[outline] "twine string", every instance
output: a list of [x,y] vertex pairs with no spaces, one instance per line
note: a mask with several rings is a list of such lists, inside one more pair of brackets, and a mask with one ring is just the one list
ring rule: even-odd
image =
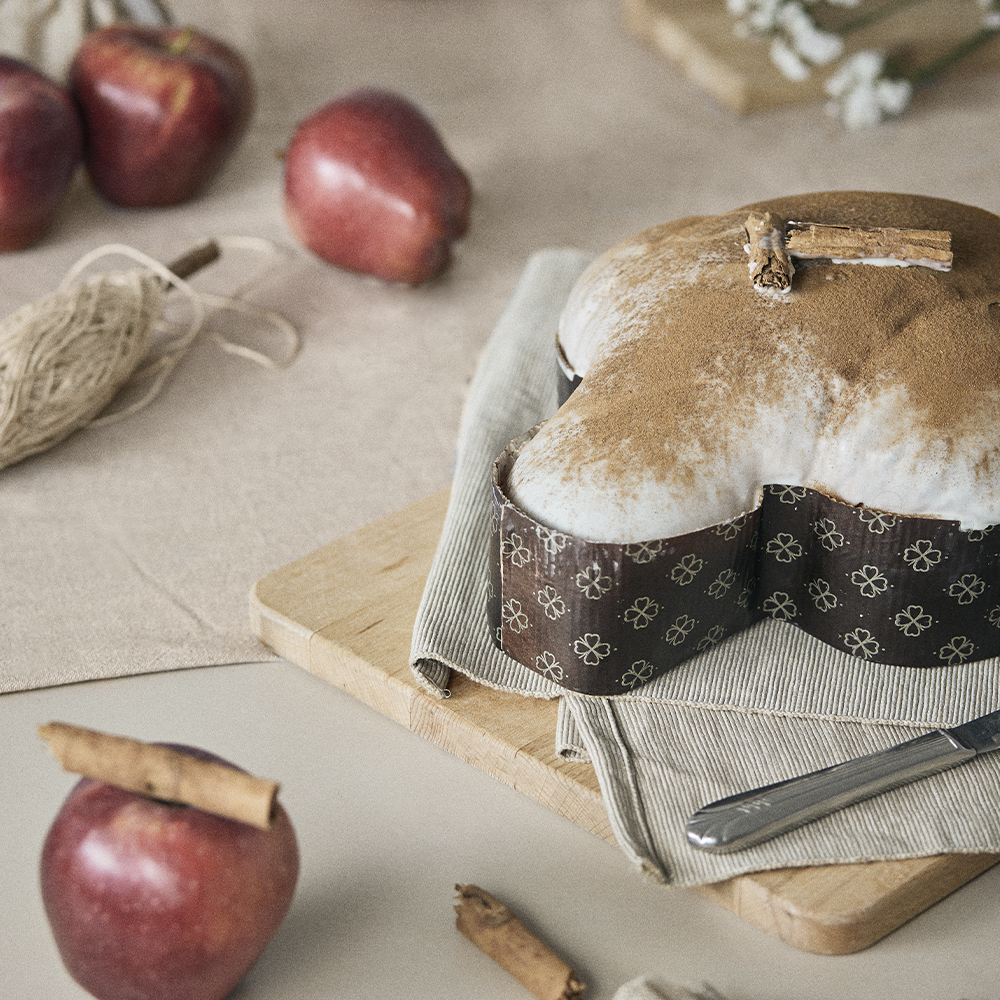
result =
[[[255,278],[249,278],[229,296],[220,296],[202,292],[203,301],[217,307],[217,311],[225,310],[242,313],[268,323],[284,334],[287,347],[283,358],[274,358],[262,352],[231,340],[217,333],[210,334],[212,338],[225,352],[246,358],[268,368],[283,369],[294,361],[301,347],[301,339],[298,331],[282,314],[243,301],[242,296],[253,287]],[[215,238],[221,247],[274,255],[288,252],[280,245],[259,237],[245,236],[226,236]]]
[[[228,297],[199,291],[161,262],[127,244],[113,243],[96,248],[79,258],[53,293],[23,307],[0,324],[0,468],[51,447],[77,429],[114,423],[141,411],[155,399],[174,370],[202,333],[207,332],[222,350],[274,370],[289,366],[302,346],[297,329],[282,315],[241,300],[254,282],[252,276]],[[207,330],[207,321],[228,309],[271,325],[285,336],[286,350],[275,357]],[[174,287],[190,304],[191,319],[183,324],[163,318],[166,294]],[[141,265],[141,269],[81,277],[98,261],[117,254]],[[215,241],[230,248],[275,253],[278,246],[254,237],[229,237]],[[111,412],[102,412],[121,390],[149,381],[142,397]],[[153,358],[148,357],[154,333],[166,333],[170,338]]]
[[[193,317],[186,327],[160,318],[156,325],[158,331],[179,331],[174,340],[164,345],[159,355],[136,369],[123,385],[125,389],[151,379],[149,387],[143,395],[132,403],[93,419],[88,426],[97,428],[118,422],[144,409],[158,396],[169,377],[203,331],[226,353],[242,357],[265,368],[280,370],[291,364],[299,352],[301,341],[297,329],[280,313],[242,301],[241,296],[253,287],[255,277],[249,278],[228,296],[198,291],[160,262],[125,244],[109,244],[91,251],[75,264],[62,283],[65,287],[101,257],[117,254],[129,257],[152,271],[166,284],[176,287],[192,305]],[[283,356],[277,358],[232,340],[208,329],[208,320],[224,311],[238,312],[270,324],[284,334],[287,346]],[[220,247],[274,254],[279,252],[279,245],[257,237],[226,236],[214,238]]]

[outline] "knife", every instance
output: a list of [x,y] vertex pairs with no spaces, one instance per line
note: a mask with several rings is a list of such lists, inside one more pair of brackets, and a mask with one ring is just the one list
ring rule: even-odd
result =
[[738,851],[763,842],[818,819],[840,809],[918,780],[948,770],[981,754],[1000,748],[1000,710],[950,729],[938,729],[887,749],[790,779],[730,796],[705,806],[693,814],[686,827],[687,840],[697,848],[718,853]]

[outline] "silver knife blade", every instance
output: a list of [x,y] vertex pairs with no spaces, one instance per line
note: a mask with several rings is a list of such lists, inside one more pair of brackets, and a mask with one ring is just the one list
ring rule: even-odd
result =
[[938,729],[887,749],[787,780],[727,797],[698,809],[687,822],[687,840],[696,848],[720,854],[745,849],[807,824],[840,809],[959,765],[981,754],[1000,748],[1000,710],[950,729]]

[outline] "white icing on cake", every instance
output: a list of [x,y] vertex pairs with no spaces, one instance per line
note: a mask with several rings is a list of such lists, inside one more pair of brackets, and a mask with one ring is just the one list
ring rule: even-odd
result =
[[958,520],[966,530],[1000,522],[1000,378],[1000,235],[1000,218],[950,202],[890,195],[846,194],[790,198],[760,206],[788,218],[803,210],[831,222],[951,230],[957,247],[954,270],[843,267],[831,261],[800,260],[791,293],[756,294],[746,274],[744,208],[725,216],[680,222],[648,231],[615,247],[585,271],[566,304],[557,335],[569,369],[586,377],[583,385],[523,450],[506,485],[511,499],[537,520],[558,530],[598,541],[634,542],[680,534],[732,518],[756,506],[762,485],[777,483],[815,488],[852,503],[892,512]]

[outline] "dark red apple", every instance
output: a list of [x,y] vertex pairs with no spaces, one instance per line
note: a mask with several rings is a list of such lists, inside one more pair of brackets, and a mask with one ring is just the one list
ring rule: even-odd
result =
[[451,262],[451,244],[467,230],[472,190],[467,176],[451,157],[434,126],[415,105],[394,93],[364,88],[344,95],[319,108],[298,125],[286,154],[284,199],[287,218],[294,235],[318,256],[339,267],[378,276],[392,282],[419,284],[441,273]]
[[[258,959],[288,910],[297,880],[299,859],[294,829],[280,804],[268,831],[184,805],[163,802],[85,777],[74,786],[47,835],[41,858],[41,888],[44,905],[62,959],[73,979],[100,1000],[222,1000]],[[183,748],[205,759],[219,761],[213,754]]]
[[131,208],[175,205],[192,199],[215,176],[248,128],[256,94],[249,68],[240,54],[206,34],[180,27],[149,27],[120,22],[90,33],[77,51],[70,70],[70,86],[81,109],[87,129],[86,165],[96,187],[108,201]]
[[63,200],[68,185],[81,160],[83,144],[83,131],[78,112],[68,91],[28,65],[16,59],[0,56],[0,251],[18,250],[37,242],[49,229]]

